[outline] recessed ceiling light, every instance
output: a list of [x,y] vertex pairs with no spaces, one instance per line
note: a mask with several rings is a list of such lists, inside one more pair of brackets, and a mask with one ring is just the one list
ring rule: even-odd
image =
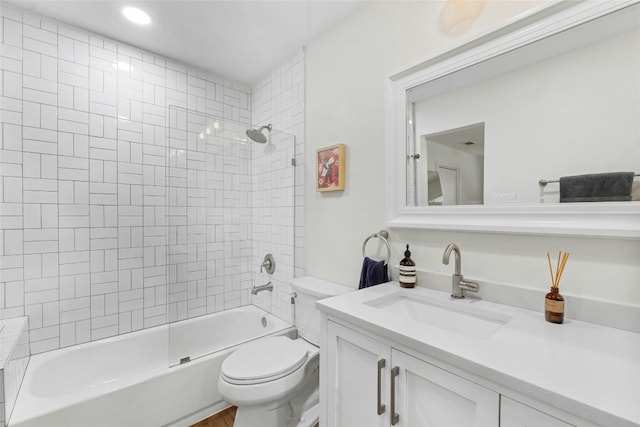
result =
[[125,17],[131,21],[139,25],[147,25],[151,22],[151,18],[147,13],[140,9],[135,7],[130,6],[126,6],[122,8],[122,12]]

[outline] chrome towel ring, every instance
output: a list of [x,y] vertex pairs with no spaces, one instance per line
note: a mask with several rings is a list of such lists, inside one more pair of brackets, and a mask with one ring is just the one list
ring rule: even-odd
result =
[[390,260],[391,254],[391,248],[389,243],[387,239],[389,238],[389,234],[387,230],[380,230],[379,232],[372,234],[367,237],[363,243],[362,248],[362,253],[363,257],[366,257],[366,246],[369,240],[373,238],[379,238],[385,243],[387,250],[387,256],[385,259],[385,265],[387,265]]

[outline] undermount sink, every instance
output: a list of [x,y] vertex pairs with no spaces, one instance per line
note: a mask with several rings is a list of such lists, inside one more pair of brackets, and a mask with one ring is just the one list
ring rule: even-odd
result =
[[496,332],[512,318],[503,314],[471,306],[472,302],[468,300],[450,300],[433,298],[425,295],[415,294],[410,291],[400,291],[364,302],[365,304],[393,314],[444,330],[476,338],[487,338]]

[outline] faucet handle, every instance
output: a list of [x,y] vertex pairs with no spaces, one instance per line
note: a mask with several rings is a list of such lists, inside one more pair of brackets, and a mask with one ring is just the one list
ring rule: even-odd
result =
[[260,273],[262,273],[264,268],[268,274],[272,274],[275,270],[275,260],[272,254],[268,253],[270,254],[265,255],[264,259],[260,266]]
[[479,288],[479,284],[476,282],[464,280],[462,280],[458,283],[460,288],[465,290],[474,292],[478,292]]

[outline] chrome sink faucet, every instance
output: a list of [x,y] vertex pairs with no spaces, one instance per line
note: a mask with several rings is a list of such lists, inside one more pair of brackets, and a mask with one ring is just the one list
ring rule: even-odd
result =
[[444,265],[448,265],[451,253],[454,252],[455,258],[455,270],[452,279],[452,290],[451,297],[459,299],[464,297],[464,290],[475,292],[477,292],[479,288],[479,283],[463,280],[463,277],[461,273],[461,257],[459,248],[456,244],[452,243],[445,248],[442,261]]

